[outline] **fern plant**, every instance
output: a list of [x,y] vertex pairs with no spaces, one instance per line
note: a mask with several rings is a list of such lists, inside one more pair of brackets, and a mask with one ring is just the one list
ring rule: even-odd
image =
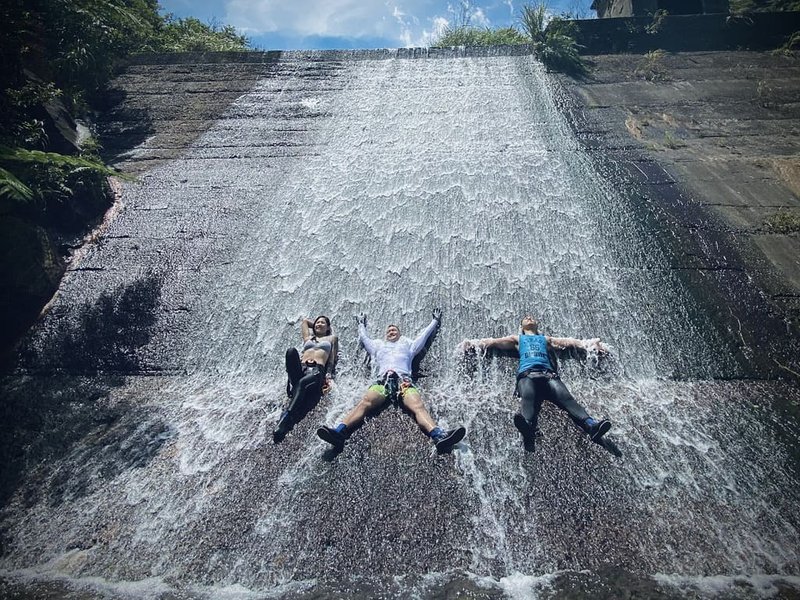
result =
[[558,17],[549,18],[549,10],[545,1],[535,5],[524,5],[521,10],[520,19],[521,26],[534,48],[534,52],[548,69],[555,71],[559,71],[574,75],[584,75],[587,71],[586,65],[579,53],[579,47],[574,38],[574,29],[571,23],[565,19]]
[[16,202],[28,202],[34,198],[34,193],[32,189],[23,183],[11,172],[4,168],[0,167],[0,196]]
[[0,207],[4,214],[15,213],[23,211],[29,214],[42,212],[47,204],[41,201],[49,199],[62,204],[73,198],[75,186],[83,186],[92,180],[94,188],[104,184],[96,179],[112,176],[131,181],[131,176],[122,174],[99,161],[81,156],[73,156],[50,152],[0,146]]

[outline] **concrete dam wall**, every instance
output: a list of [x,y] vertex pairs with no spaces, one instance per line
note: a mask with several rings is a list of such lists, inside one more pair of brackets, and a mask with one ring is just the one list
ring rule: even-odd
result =
[[[120,210],[69,271],[51,308],[19,347],[14,368],[3,376],[0,588],[6,597],[144,598],[719,598],[792,597],[800,592],[797,233],[777,233],[767,224],[776,211],[797,211],[798,60],[753,52],[595,57],[593,78],[580,82],[547,73],[524,49],[479,52],[424,50],[164,56],[134,61],[114,82],[101,124],[105,149],[138,181],[124,183]],[[514,424],[514,359],[487,356],[467,365],[455,348],[462,339],[513,334],[526,313],[538,316],[547,335],[604,339],[613,354],[561,360],[561,377],[591,414],[611,420],[615,454],[589,441],[555,405],[544,403],[536,452],[526,453]],[[438,455],[408,414],[391,405],[365,422],[337,455],[314,434],[318,426],[336,424],[372,381],[356,339],[355,314],[366,311],[374,338],[391,322],[412,337],[427,324],[434,307],[444,308],[443,325],[423,363],[419,387],[434,416],[445,428],[464,424],[469,434],[450,454]],[[335,385],[279,445],[270,435],[286,403],[283,350],[299,344],[300,318],[328,314],[343,350]]]

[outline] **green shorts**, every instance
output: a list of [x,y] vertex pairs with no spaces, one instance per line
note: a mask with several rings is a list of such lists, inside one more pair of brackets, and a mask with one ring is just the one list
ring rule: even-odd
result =
[[[415,391],[420,393],[410,378],[404,377],[401,380],[399,394],[401,396],[407,391]],[[381,380],[368,387],[368,391],[376,393],[385,399],[388,394],[386,386]]]

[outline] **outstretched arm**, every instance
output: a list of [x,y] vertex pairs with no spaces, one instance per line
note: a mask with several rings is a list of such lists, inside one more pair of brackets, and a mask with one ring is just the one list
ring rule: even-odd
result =
[[433,318],[431,322],[412,343],[411,348],[412,356],[416,356],[425,346],[427,342],[439,326],[439,321],[437,318]]
[[374,356],[377,350],[377,345],[375,341],[368,336],[365,322],[359,322],[358,329],[358,337],[359,341],[363,346],[367,352],[370,356]]
[[462,343],[465,350],[468,350],[472,348],[478,348],[482,350],[486,350],[490,349],[518,351],[519,345],[519,335],[510,335],[505,337],[495,338],[484,338],[476,341],[470,340],[465,340]]
[[583,340],[572,338],[558,338],[546,336],[546,339],[549,346],[557,350],[563,350],[573,348],[585,350],[595,350],[600,354],[607,354],[609,351],[607,347],[601,343],[600,338],[595,338]]

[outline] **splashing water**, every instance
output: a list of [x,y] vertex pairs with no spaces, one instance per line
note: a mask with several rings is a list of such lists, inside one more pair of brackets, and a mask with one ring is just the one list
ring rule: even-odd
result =
[[[68,316],[71,305],[151,269],[163,274],[164,311],[142,359],[161,376],[129,376],[124,384],[103,388],[103,407],[116,410],[113,423],[102,423],[20,488],[5,508],[4,574],[11,577],[62,578],[123,596],[119,582],[157,582],[135,593],[156,596],[165,589],[186,589],[207,597],[360,592],[407,596],[460,585],[513,597],[545,597],[563,573],[594,573],[610,587],[633,585],[642,578],[684,594],[688,580],[754,574],[790,576],[798,574],[797,475],[790,466],[786,442],[797,435],[774,415],[765,397],[797,399],[796,390],[777,384],[714,380],[736,370],[710,320],[703,318],[627,198],[601,177],[571,132],[540,64],[526,56],[332,61],[323,74],[310,70],[308,57],[288,54],[179,159],[153,170],[125,191],[127,210],[108,232],[109,241],[129,235],[156,240],[190,236],[179,252],[153,241],[159,251],[116,252],[111,242],[97,247],[85,260],[108,269],[104,278],[65,281],[60,305]],[[612,369],[564,360],[562,376],[588,412],[612,419],[622,461],[592,445],[554,408],[546,405],[540,418],[543,435],[535,454],[525,454],[513,424],[513,360],[485,359],[468,375],[453,348],[464,338],[512,333],[524,313],[536,314],[549,335],[601,338],[615,349]],[[355,341],[354,314],[365,310],[376,338],[390,321],[414,336],[437,305],[445,309],[444,326],[424,364],[423,395],[442,426],[466,425],[469,437],[449,456],[437,457],[409,417],[390,407],[355,432],[342,455],[331,457],[313,431],[321,423],[331,424],[356,403],[368,382]],[[278,447],[266,441],[283,407],[283,350],[297,341],[300,317],[329,314],[344,350],[336,387]],[[131,459],[131,445],[153,450]],[[182,320],[169,307],[188,307]],[[626,564],[623,577],[608,572]],[[761,582],[746,594],[773,586]],[[45,324],[35,336],[52,335]]]

